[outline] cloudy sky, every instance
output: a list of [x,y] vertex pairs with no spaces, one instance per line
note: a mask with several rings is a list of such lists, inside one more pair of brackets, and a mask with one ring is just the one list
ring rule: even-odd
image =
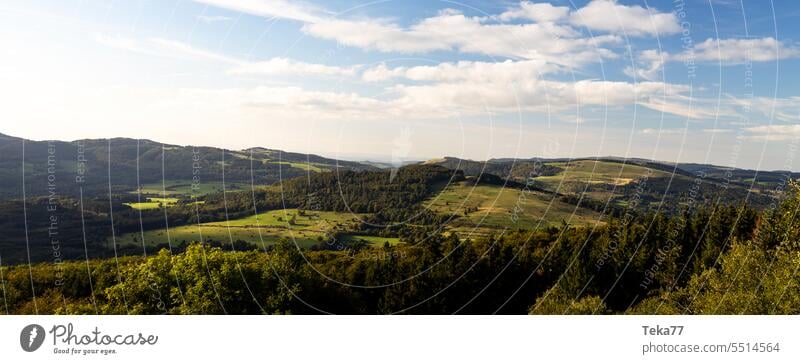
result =
[[117,137],[147,138],[174,144],[210,145],[237,149],[258,146],[351,159],[424,159],[448,155],[480,160],[495,157],[578,157],[611,155],[767,169],[800,169],[797,153],[800,135],[800,8],[793,0],[543,1],[424,1],[150,0],[113,1],[73,0],[0,2],[0,133],[41,140]]

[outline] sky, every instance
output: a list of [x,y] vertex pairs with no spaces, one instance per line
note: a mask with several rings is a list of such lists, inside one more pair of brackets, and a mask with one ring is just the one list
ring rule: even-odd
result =
[[773,170],[800,170],[800,119],[800,4],[793,0],[753,0],[425,1],[151,0],[110,1],[76,0],[7,0],[0,3],[0,133],[38,140],[131,137],[182,145],[205,145],[237,149],[258,146],[356,160],[404,161],[450,156],[479,160],[502,158],[617,156]]

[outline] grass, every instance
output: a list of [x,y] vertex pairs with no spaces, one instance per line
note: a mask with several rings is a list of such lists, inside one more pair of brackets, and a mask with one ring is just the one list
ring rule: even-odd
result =
[[[190,196],[195,195],[199,196],[217,192],[223,192],[222,181],[208,182],[203,182],[193,185],[191,180],[165,180],[162,185],[161,182],[145,184],[141,185],[140,192],[144,194],[167,195],[174,196],[181,195]],[[225,185],[225,190],[229,192],[240,191],[249,187],[234,183],[230,183]],[[137,191],[131,191],[134,193]]]
[[147,198],[147,202],[127,203],[124,204],[130,207],[139,210],[155,209],[173,205],[178,202],[178,198]]
[[345,242],[350,242],[363,241],[371,245],[380,246],[387,242],[391,245],[395,245],[402,242],[399,238],[385,237],[366,235],[345,234],[339,236],[339,239]]
[[527,191],[497,186],[481,185],[475,186],[468,182],[461,182],[447,187],[436,197],[425,203],[431,210],[454,217],[448,224],[447,230],[463,234],[485,235],[505,228],[513,230],[520,229],[531,230],[558,225],[565,221],[573,225],[585,225],[599,223],[600,213],[582,208],[553,199],[552,195],[534,191]]
[[271,163],[274,163],[288,165],[293,168],[301,169],[303,170],[315,172],[322,172],[328,170],[319,167],[313,164],[305,163],[301,163],[281,161],[271,161]]
[[590,184],[605,183],[616,185],[624,185],[632,182],[645,176],[653,177],[670,176],[667,172],[649,169],[645,167],[637,165],[612,162],[587,160],[579,160],[570,162],[550,163],[548,164],[565,169],[555,176],[543,176],[535,178],[537,181],[548,182],[559,182],[563,179],[564,181],[590,183]]
[[[644,178],[669,177],[670,173],[637,165],[614,162],[587,160],[578,160],[576,161],[547,163],[550,165],[562,168],[561,172],[553,176],[542,176],[534,178],[535,182],[546,189],[563,193],[584,193],[588,186],[606,185],[602,190],[591,190],[587,192],[589,198],[604,201],[619,195],[611,192],[616,187],[623,186]],[[684,178],[676,174],[675,178]]]
[[[269,211],[256,215],[229,221],[203,223],[199,225],[188,225],[170,228],[168,232],[164,229],[144,231],[144,242],[149,246],[170,242],[177,245],[183,242],[202,241],[217,241],[225,243],[240,240],[245,241],[259,245],[263,242],[268,245],[274,244],[284,237],[295,242],[300,246],[306,248],[318,243],[328,232],[337,227],[341,227],[364,217],[363,215],[335,212],[322,212],[318,211],[306,212],[302,217],[296,209]],[[142,245],[142,232],[124,234],[116,238],[119,245]],[[288,223],[294,216],[294,224]]]

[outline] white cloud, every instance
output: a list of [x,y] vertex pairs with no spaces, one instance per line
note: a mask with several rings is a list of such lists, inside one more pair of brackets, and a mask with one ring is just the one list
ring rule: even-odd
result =
[[[285,1],[247,0],[199,0],[204,3],[267,17],[283,17],[304,22],[302,31],[317,38],[332,40],[344,45],[383,52],[420,53],[443,50],[520,59],[540,59],[563,66],[576,67],[619,56],[605,46],[622,44],[621,33],[637,36],[674,33],[680,30],[675,14],[659,12],[655,9],[621,5],[611,0],[595,0],[571,13],[569,7],[523,1],[499,15],[484,17],[469,17],[457,10],[446,9],[431,17],[424,18],[408,26],[402,26],[387,19],[367,18],[336,18],[324,10],[310,5]],[[606,33],[589,37],[574,26],[580,26]],[[531,21],[519,24],[507,23],[516,19]]]
[[739,39],[736,38],[722,39],[710,38],[681,53],[673,54],[652,49],[640,52],[636,58],[637,67],[628,66],[624,69],[625,75],[651,80],[661,78],[663,65],[667,62],[683,62],[687,63],[702,62],[712,62],[724,65],[734,65],[749,62],[769,62],[783,59],[800,58],[800,47],[794,44],[788,44],[771,37],[763,38]]
[[653,110],[680,116],[690,119],[712,119],[724,115],[728,115],[727,113],[713,107],[703,106],[699,106],[689,102],[681,102],[674,99],[670,99],[658,97],[653,97],[639,103],[641,105]]
[[178,57],[201,58],[226,63],[236,63],[241,62],[237,59],[217,52],[210,51],[205,49],[197,48],[187,43],[177,41],[168,39],[158,38],[152,38],[148,40],[160,50],[165,53],[164,54]]
[[341,67],[304,62],[287,58],[278,57],[262,61],[246,61],[238,58],[227,56],[221,53],[195,47],[189,44],[173,40],[158,38],[152,38],[145,41],[101,34],[94,37],[97,42],[106,46],[127,51],[160,57],[197,60],[202,59],[226,64],[231,66],[227,73],[237,75],[295,76],[355,76],[361,67],[360,65]]
[[369,68],[365,70],[362,74],[362,79],[369,82],[376,82],[389,80],[395,78],[404,77],[407,67],[401,67],[389,68],[383,63]]
[[[566,82],[535,79],[518,80],[490,81],[479,80],[437,83],[428,85],[396,85],[391,88],[399,103],[406,105],[412,110],[439,110],[443,114],[447,113],[480,115],[484,113],[505,112],[563,112],[586,106],[620,106],[639,104],[653,109],[653,99],[678,96],[688,91],[687,87],[656,82],[630,83],[594,80],[583,80],[575,82]],[[669,113],[680,112],[672,109],[663,108],[658,110]]]
[[312,75],[333,76],[354,76],[361,66],[340,67],[302,62],[286,58],[277,57],[265,61],[251,62],[243,62],[228,71],[230,74],[246,75],[250,74],[261,75],[280,76],[293,75],[308,76]]
[[790,125],[764,125],[746,128],[744,129],[752,135],[745,137],[748,139],[768,141],[782,141],[800,139],[800,125],[796,124],[792,124]]
[[345,45],[385,52],[421,53],[439,50],[454,50],[467,53],[523,59],[542,59],[559,65],[578,66],[599,61],[604,58],[617,58],[616,54],[603,46],[611,44],[620,44],[623,39],[614,35],[601,35],[591,38],[584,38],[581,33],[570,26],[550,23],[502,24],[487,24],[484,18],[470,17],[454,10],[445,10],[435,16],[424,19],[408,27],[402,27],[396,24],[381,20],[354,20],[334,19],[321,21],[304,25],[303,31],[317,38],[334,40]]
[[623,70],[624,73],[630,77],[636,79],[641,78],[641,79],[653,81],[654,80],[663,79],[663,66],[669,58],[668,54],[654,50],[647,50],[640,52],[636,60],[637,66],[626,66]]
[[[132,42],[119,38],[100,38],[99,42],[127,50],[206,59],[229,65],[227,73],[239,75],[359,77],[366,81],[407,80],[413,83],[393,82],[379,98],[361,96],[355,93],[328,93],[295,88],[283,90],[263,89],[237,91],[242,105],[279,114],[292,109],[316,112],[318,117],[337,118],[337,112],[373,119],[444,117],[457,114],[479,115],[489,112],[561,112],[585,106],[616,106],[638,105],[652,110],[693,119],[709,119],[736,114],[728,107],[717,108],[701,101],[689,99],[690,87],[656,81],[665,61],[676,57],[650,50],[640,53],[638,62],[648,66],[639,69],[627,68],[626,73],[649,81],[638,83],[597,80],[559,81],[546,79],[542,76],[617,55],[599,45],[621,43],[620,36],[610,34],[586,39],[573,26],[549,22],[522,24],[487,23],[487,18],[470,17],[455,10],[446,10],[406,27],[384,20],[326,20],[316,17],[302,27],[306,33],[363,48],[402,52],[422,52],[440,49],[450,49],[464,52],[507,56],[517,59],[498,62],[458,61],[426,66],[387,67],[384,63],[366,69],[359,65],[341,67],[310,63],[280,57],[259,61],[246,61],[179,42],[156,38],[143,42]],[[532,19],[565,20],[560,9],[524,2],[517,8],[505,13],[504,19]],[[581,16],[587,16],[607,6],[627,17],[654,11],[636,6],[625,6],[609,0],[595,0],[582,9],[590,9]],[[648,34],[640,23],[632,22],[641,34]],[[619,31],[604,25],[594,24],[589,27],[606,27],[608,31]],[[532,50],[520,45],[533,45]]]
[[800,120],[800,96],[794,96],[786,98],[753,97],[745,98],[741,98],[729,96],[728,100],[731,104],[740,108],[745,112],[756,112],[762,117],[788,122],[792,122]]
[[307,22],[319,21],[325,14],[321,9],[312,5],[299,1],[277,0],[195,0],[196,2],[259,16],[270,18],[282,18]]
[[198,15],[197,17],[201,22],[209,24],[212,23],[223,22],[230,21],[232,18],[226,16],[216,15]]
[[736,130],[732,129],[712,128],[701,129],[704,133],[715,134],[727,134],[732,133]]
[[694,59],[700,61],[709,61],[720,62],[728,64],[744,63],[749,61],[756,62],[774,61],[779,59],[794,58],[800,57],[800,48],[794,45],[789,45],[769,36],[764,38],[750,39],[714,39],[710,38],[698,44],[689,52],[685,52],[674,57],[679,60],[683,60]]
[[661,13],[652,8],[644,8],[637,5],[629,6],[618,4],[616,0],[594,0],[585,6],[571,13],[570,20],[574,25],[586,27],[590,29],[634,36],[657,35],[661,36],[678,33],[681,29],[676,15],[672,13]]
[[452,48],[452,43],[441,37],[433,37],[423,29],[403,29],[398,25],[378,20],[353,20],[332,19],[304,25],[303,31],[318,38],[335,40],[345,45],[369,49],[375,49],[386,52],[425,52]]
[[554,6],[549,3],[533,3],[529,1],[522,1],[517,8],[510,9],[496,17],[498,19],[504,21],[519,19],[526,19],[533,20],[537,22],[554,22],[560,20],[565,19],[569,13],[569,7],[563,6]]
[[508,83],[518,80],[537,79],[543,75],[559,70],[556,66],[540,60],[529,60],[517,61],[507,60],[502,62],[486,62],[470,61],[448,62],[438,64],[434,66],[423,66],[387,68],[385,64],[380,64],[364,71],[362,78],[367,81],[383,81],[395,78],[402,78],[415,81],[432,81],[445,82],[462,81]]

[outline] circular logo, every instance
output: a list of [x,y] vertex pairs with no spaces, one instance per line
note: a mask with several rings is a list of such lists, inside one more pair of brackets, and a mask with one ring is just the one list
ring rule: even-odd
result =
[[37,324],[30,324],[22,329],[20,336],[20,344],[23,350],[27,352],[32,352],[37,350],[43,344],[45,337],[45,331],[43,327]]

